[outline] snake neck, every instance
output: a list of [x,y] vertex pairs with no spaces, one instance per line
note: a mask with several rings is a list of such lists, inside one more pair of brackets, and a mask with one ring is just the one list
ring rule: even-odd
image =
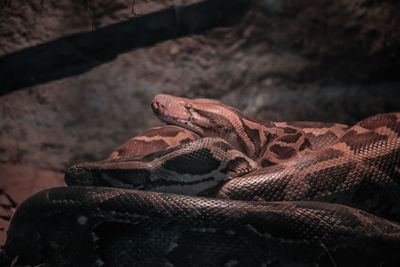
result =
[[300,128],[292,127],[283,127],[277,126],[274,122],[257,119],[245,114],[234,108],[228,106],[217,100],[205,99],[189,99],[167,95],[156,95],[151,105],[154,112],[159,119],[167,123],[177,125],[190,130],[198,134],[202,137],[219,137],[229,142],[236,148],[258,162],[262,166],[267,166],[276,164],[291,160],[299,153],[311,146],[307,139],[305,134]]

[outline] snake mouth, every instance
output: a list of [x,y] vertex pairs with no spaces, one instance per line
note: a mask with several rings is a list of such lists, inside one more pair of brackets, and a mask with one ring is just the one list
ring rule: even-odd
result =
[[201,127],[198,126],[190,121],[190,117],[189,116],[189,120],[178,118],[165,114],[158,114],[157,117],[162,121],[168,124],[169,125],[174,125],[182,127],[195,133],[203,137],[204,132]]

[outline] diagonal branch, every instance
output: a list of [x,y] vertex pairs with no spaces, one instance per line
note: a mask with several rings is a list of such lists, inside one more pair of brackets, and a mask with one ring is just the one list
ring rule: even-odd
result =
[[122,53],[139,48],[153,45],[159,42],[191,34],[198,34],[215,27],[230,26],[238,22],[248,10],[251,4],[251,0],[208,0],[193,5],[168,9],[118,23],[89,32],[75,34],[24,49],[0,58],[0,96],[15,90],[34,85],[83,73],[95,67],[112,60]]

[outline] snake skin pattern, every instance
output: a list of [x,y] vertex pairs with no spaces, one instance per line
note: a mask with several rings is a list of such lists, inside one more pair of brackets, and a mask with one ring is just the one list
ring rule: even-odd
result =
[[200,136],[193,132],[177,126],[173,125],[164,126],[151,128],[146,131],[141,135],[133,138],[128,141],[111,153],[108,159],[112,159],[136,156],[144,156],[155,152],[162,151],[184,144],[194,141],[200,138]]
[[38,193],[21,204],[12,219],[5,248],[5,259],[14,264],[53,266],[400,266],[400,113],[380,114],[368,118],[351,127],[342,124],[314,122],[270,122],[253,118],[216,100],[200,99],[191,100],[159,94],[152,101],[153,112],[162,120],[172,125],[153,128],[127,142],[103,161],[72,166],[66,173],[67,187],[54,188]]

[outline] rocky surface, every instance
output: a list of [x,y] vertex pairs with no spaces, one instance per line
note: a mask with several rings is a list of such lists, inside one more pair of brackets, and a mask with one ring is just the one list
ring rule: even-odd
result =
[[[126,52],[109,62],[100,62],[99,66],[83,73],[12,92],[0,98],[0,163],[0,188],[18,201],[37,190],[59,184],[62,171],[74,163],[103,159],[117,146],[148,128],[160,124],[150,110],[149,103],[155,94],[166,93],[182,96],[216,98],[261,118],[273,120],[309,120],[334,121],[351,124],[372,114],[400,110],[400,18],[397,14],[400,6],[398,1],[359,0],[355,1],[345,0],[334,1],[256,0],[243,20],[234,27],[215,29],[201,35],[193,35]],[[176,5],[192,3],[196,1],[136,0],[133,13],[130,1],[94,0],[85,5],[80,1],[14,1],[2,1],[0,12],[0,57],[71,34],[94,30],[121,21]],[[40,187],[28,186],[31,190],[20,196],[17,189],[27,181],[42,183]]]
[[0,189],[1,187],[0,196],[0,244],[5,243],[6,234],[6,230],[8,227],[9,221],[17,205],[35,193],[48,188],[60,186],[65,186],[63,173],[54,171],[47,169],[42,169],[24,166],[23,165],[5,164],[0,164]]

